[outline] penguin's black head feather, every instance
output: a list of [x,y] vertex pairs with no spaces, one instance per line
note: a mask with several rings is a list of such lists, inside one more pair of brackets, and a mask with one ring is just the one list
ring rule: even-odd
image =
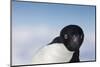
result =
[[77,25],[69,25],[65,27],[61,30],[60,35],[60,37],[62,40],[65,46],[71,51],[75,51],[79,50],[80,47],[84,39],[84,34],[82,28]]
[[58,36],[59,37],[54,38],[52,42],[50,43],[49,44],[49,45],[55,43],[63,43],[62,39]]

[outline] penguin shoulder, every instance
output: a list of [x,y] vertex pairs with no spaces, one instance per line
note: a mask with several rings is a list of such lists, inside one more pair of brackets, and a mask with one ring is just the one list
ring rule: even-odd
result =
[[69,62],[70,61],[72,57],[74,52],[71,52],[67,49],[66,48],[62,43],[57,44],[59,43],[53,43],[55,44],[47,45],[38,51],[36,54],[33,58],[33,64],[39,64],[43,63],[41,64],[46,63],[56,63],[65,62]]

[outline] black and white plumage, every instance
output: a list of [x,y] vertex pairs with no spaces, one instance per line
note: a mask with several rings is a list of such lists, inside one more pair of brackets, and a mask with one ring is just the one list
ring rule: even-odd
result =
[[79,26],[75,25],[69,25],[65,27],[61,30],[60,35],[61,36],[56,37],[53,41],[46,46],[39,50],[35,56],[33,58],[33,64],[40,64],[51,63],[55,63],[70,62],[79,62],[80,61],[79,58],[79,49],[82,43],[84,38],[84,34],[83,31]]

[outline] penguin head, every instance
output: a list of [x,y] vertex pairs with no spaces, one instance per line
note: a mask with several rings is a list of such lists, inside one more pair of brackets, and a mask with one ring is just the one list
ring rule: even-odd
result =
[[71,51],[75,51],[79,50],[80,46],[81,46],[84,39],[84,34],[82,28],[77,25],[69,25],[65,27],[61,30],[60,35],[61,38],[65,46],[66,47]]

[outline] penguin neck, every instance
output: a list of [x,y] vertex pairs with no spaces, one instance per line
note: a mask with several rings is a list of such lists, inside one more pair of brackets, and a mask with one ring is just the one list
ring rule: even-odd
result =
[[65,58],[64,62],[70,62],[71,60],[74,61],[72,60],[74,53],[75,55],[75,51],[69,51],[68,48],[65,47],[63,43],[55,43],[51,45],[48,46],[52,46],[55,47],[55,51],[56,49],[60,57],[60,55],[63,55],[64,59]]
[[79,50],[75,51],[75,53],[73,55],[72,60],[71,58],[70,63],[76,62],[80,62],[79,55],[80,51],[79,53]]
[[76,51],[71,51],[62,43],[53,43],[51,46],[54,44],[56,46],[55,49],[57,47],[63,49],[67,52],[70,53],[74,53]]

